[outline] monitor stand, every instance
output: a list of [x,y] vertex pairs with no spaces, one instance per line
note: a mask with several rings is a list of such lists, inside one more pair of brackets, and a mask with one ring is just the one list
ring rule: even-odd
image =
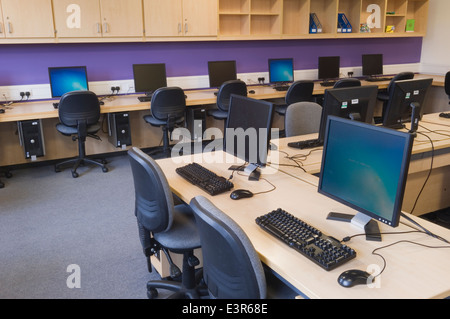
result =
[[339,213],[334,212],[330,212],[326,219],[345,222],[349,222],[359,227],[360,228],[364,229],[366,236],[366,240],[371,241],[381,241],[381,234],[377,222],[370,217],[362,213],[357,213],[356,215]]

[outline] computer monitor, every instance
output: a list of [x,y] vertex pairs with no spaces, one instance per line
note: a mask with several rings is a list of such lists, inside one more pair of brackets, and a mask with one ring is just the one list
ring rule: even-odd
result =
[[329,219],[351,222],[366,230],[366,239],[371,240],[381,240],[377,221],[393,227],[398,226],[403,200],[414,136],[411,134],[356,121],[330,116],[327,120],[327,124],[318,191],[323,194],[358,211],[356,215],[351,214],[333,213],[329,215]]
[[86,66],[71,66],[67,67],[48,67],[51,92],[52,98],[60,97],[64,94],[68,92],[82,90],[89,90],[88,83]]
[[268,59],[269,77],[269,82],[277,85],[281,85],[289,83],[294,81],[294,75],[293,58],[284,58],[280,59]]
[[150,97],[153,92],[162,87],[167,87],[166,68],[165,63],[153,63],[149,64],[133,64],[133,69],[135,92],[144,93]]
[[383,55],[381,54],[365,54],[363,55],[362,56],[362,72],[363,76],[371,76],[382,75],[383,73]]
[[[403,128],[405,122],[410,122],[417,126],[417,121],[420,120],[424,109],[424,102],[429,88],[434,80],[430,79],[412,79],[410,80],[395,81],[393,86],[390,90],[389,99],[383,117],[383,126],[396,129]],[[412,119],[413,110],[413,106],[419,107],[419,112],[416,112],[417,119]]]
[[[266,165],[270,141],[271,131],[274,109],[274,104],[267,101],[254,99],[238,95],[232,94],[230,99],[230,103],[225,130],[224,147],[225,151],[250,164],[248,172],[257,172],[257,168]],[[258,179],[259,175],[256,175],[255,179]]]
[[216,88],[221,86],[224,82],[237,79],[237,74],[236,61],[232,60],[227,61],[209,61],[208,66],[209,84],[211,88]]
[[345,88],[327,89],[325,92],[322,114],[319,131],[319,136],[318,138],[323,144],[324,140],[327,121],[328,116],[332,115],[348,119],[369,123],[373,123],[373,116],[377,98],[378,88],[375,84],[370,86],[351,87]]
[[336,79],[340,77],[340,57],[338,56],[329,56],[327,57],[319,57],[318,62],[318,78],[321,80]]

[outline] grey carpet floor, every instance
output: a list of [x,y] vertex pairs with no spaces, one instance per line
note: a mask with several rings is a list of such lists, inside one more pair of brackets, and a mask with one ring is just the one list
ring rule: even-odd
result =
[[[110,172],[104,174],[99,167],[83,167],[79,169],[80,177],[73,179],[69,169],[56,174],[51,166],[27,168],[14,171],[11,179],[2,179],[7,186],[0,190],[0,298],[66,298],[106,298],[146,298],[146,290],[145,283],[150,279],[159,279],[157,273],[148,273],[139,240],[134,212],[134,189],[127,156],[119,156],[108,159]],[[67,283],[68,277],[76,273],[66,267],[70,265],[79,265],[81,288],[68,288]]]

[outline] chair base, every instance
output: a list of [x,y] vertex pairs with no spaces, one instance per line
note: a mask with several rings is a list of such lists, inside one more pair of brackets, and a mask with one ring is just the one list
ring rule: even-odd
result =
[[[12,177],[12,175],[9,171],[5,171],[2,173],[7,179],[8,177],[8,179]],[[0,188],[4,188],[5,186],[5,185],[0,179]]]
[[108,172],[108,168],[105,166],[106,162],[105,160],[96,160],[83,157],[85,158],[76,158],[64,161],[55,165],[55,172],[61,172],[61,166],[65,166],[68,165],[73,164],[73,166],[71,170],[72,174],[72,177],[75,178],[79,177],[79,175],[77,172],[78,167],[81,165],[89,164],[96,165],[101,167],[103,172]]

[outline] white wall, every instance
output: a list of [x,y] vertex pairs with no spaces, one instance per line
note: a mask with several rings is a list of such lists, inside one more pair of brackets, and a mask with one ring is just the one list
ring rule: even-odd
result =
[[423,43],[421,59],[421,73],[438,74],[443,75],[450,70],[450,0],[429,0],[429,11],[428,18],[427,35],[423,38]]

